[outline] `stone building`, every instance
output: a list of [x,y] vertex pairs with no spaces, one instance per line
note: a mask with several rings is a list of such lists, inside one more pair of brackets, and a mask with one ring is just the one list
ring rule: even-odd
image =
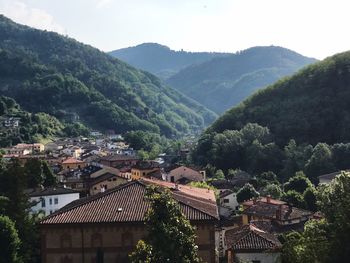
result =
[[[105,263],[128,262],[128,254],[134,250],[136,243],[147,235],[144,222],[145,214],[150,207],[149,202],[145,199],[146,185],[158,183],[151,180],[140,180],[130,182],[100,194],[75,201],[53,214],[44,219],[40,224],[42,243],[42,263],[55,263],[96,262],[97,255]],[[215,225],[218,219],[218,211],[213,192],[206,189],[186,188],[179,188],[172,184],[171,190],[173,198],[178,202],[183,213],[195,228],[197,237],[196,242],[199,248],[199,256],[206,262],[212,263],[217,262],[215,238]],[[170,184],[159,183],[163,186]]]

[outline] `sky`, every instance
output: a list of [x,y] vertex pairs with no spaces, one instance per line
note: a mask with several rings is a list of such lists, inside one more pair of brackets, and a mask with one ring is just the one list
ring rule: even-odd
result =
[[267,46],[272,45],[285,47],[307,56],[321,59],[339,52],[350,50],[350,36],[348,28],[350,24],[350,0],[344,0],[17,0],[0,0],[0,13],[19,23],[69,36],[104,51],[108,51],[140,44],[146,42],[153,42],[163,44],[175,50],[199,51],[234,52],[256,46]]

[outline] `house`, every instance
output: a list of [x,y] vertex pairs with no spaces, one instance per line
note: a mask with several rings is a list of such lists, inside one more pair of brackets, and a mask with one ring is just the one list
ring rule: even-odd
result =
[[100,163],[105,166],[115,167],[120,166],[129,166],[136,165],[139,160],[139,158],[135,156],[123,155],[108,155],[110,156],[103,157],[100,159]]
[[116,187],[129,181],[127,178],[123,177],[118,174],[111,173],[109,172],[105,172],[105,173],[98,176],[99,177],[91,178],[89,185],[90,191],[89,189],[90,195],[94,195]]
[[81,169],[87,166],[87,164],[83,161],[79,160],[75,158],[68,158],[62,162],[62,168],[63,170],[70,169]]
[[7,128],[15,128],[19,127],[20,119],[21,118],[12,117],[8,117],[3,120],[3,126]]
[[7,153],[5,154],[11,156],[16,157],[21,156],[28,155],[32,153],[32,149],[28,148],[18,148],[12,147],[14,148],[8,148],[2,149]]
[[184,166],[179,166],[169,171],[166,177],[166,181],[173,182],[177,182],[178,184],[179,180],[187,179],[190,183],[192,181],[201,182],[205,181],[206,173],[205,175],[205,170],[199,170],[192,168]]
[[45,147],[44,146],[43,144],[39,143],[34,143],[32,144],[18,144],[14,147],[17,149],[28,149],[32,151],[34,153],[39,153],[43,152]]
[[294,207],[285,203],[285,202],[273,199],[269,197],[266,197],[255,200],[251,200],[243,203],[243,207],[244,209],[242,213],[242,220],[243,224],[248,224],[253,220],[267,220],[281,227],[291,226],[296,225],[302,224],[313,217],[313,212]]
[[30,201],[35,204],[31,209],[32,212],[38,212],[43,211],[46,216],[51,214],[68,204],[75,200],[79,199],[79,192],[68,188],[60,187],[51,187],[44,189],[36,189],[29,193]]
[[[342,171],[338,171],[336,172],[331,173],[323,175],[322,175],[318,177],[320,185],[321,184],[328,184],[334,179],[336,179],[334,178],[342,173]],[[349,172],[350,170],[344,170],[345,172]]]
[[227,208],[231,210],[238,210],[240,206],[237,200],[236,193],[231,190],[226,190],[219,193],[219,200],[220,206]]
[[257,263],[277,263],[281,262],[281,251],[282,245],[275,235],[272,234],[259,228],[253,224],[248,224],[226,231],[225,236],[225,241],[227,248],[227,262],[230,263],[238,262]]
[[64,149],[63,148],[63,145],[58,144],[54,142],[50,142],[46,144],[45,145],[44,147],[45,151],[49,151],[54,152],[60,150]]
[[137,165],[132,166],[131,171],[131,178],[134,180],[140,179],[142,177],[147,177],[152,173],[160,171],[160,167],[158,163],[153,161],[142,161],[136,164]]
[[72,146],[62,149],[62,153],[68,156],[70,156],[74,158],[79,158],[83,152],[83,149],[81,147],[77,146]]
[[147,186],[151,184],[166,187],[170,184],[172,196],[178,203],[183,213],[195,228],[196,234],[196,240],[199,250],[199,255],[205,262],[212,263],[217,262],[215,250],[215,225],[218,219],[218,215],[214,192],[203,189],[185,187],[176,189],[174,184],[149,180],[138,180],[129,182],[120,186],[102,193],[75,201],[53,214],[42,220],[39,225],[41,234],[42,242],[41,254],[43,263],[70,262],[96,262],[97,253],[104,263],[128,262],[128,254],[135,249],[137,242],[146,236],[145,215],[150,207],[150,204],[145,197]]

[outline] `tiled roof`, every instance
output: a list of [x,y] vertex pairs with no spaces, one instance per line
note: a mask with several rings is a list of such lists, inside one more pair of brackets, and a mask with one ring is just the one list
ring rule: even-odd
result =
[[33,191],[28,193],[29,196],[32,197],[44,196],[55,195],[69,194],[74,193],[78,193],[78,191],[73,190],[73,189],[61,187],[49,187],[51,188],[39,189],[33,190]]
[[279,250],[282,246],[278,239],[274,235],[264,231],[258,228],[252,224],[248,224],[231,230],[226,231],[225,236],[226,243],[229,249],[233,249],[234,252],[253,251],[260,252],[268,250],[268,251],[275,250]]
[[254,204],[254,202],[261,202],[268,203],[268,202],[272,204],[279,205],[287,204],[286,202],[279,200],[271,198],[268,199],[267,197],[259,197],[259,198],[254,201],[255,200],[249,200],[242,203],[242,205],[246,206],[250,206]]
[[64,164],[70,164],[81,163],[85,163],[83,161],[75,159],[76,158],[69,158],[65,160],[61,163]]
[[139,160],[139,158],[135,156],[125,155],[111,155],[101,158],[101,160],[110,161],[122,161],[135,160]]
[[[86,223],[115,222],[121,223],[126,222],[143,222],[146,213],[150,206],[149,202],[145,199],[146,187],[147,183],[139,181],[133,181],[100,194],[75,201],[53,214],[44,219],[41,223],[45,225],[50,224],[63,224]],[[217,212],[216,203],[209,200],[187,195],[179,191],[172,191],[174,199],[178,201],[182,211],[188,220],[213,220],[218,218]]]
[[127,179],[118,175],[107,172],[103,173],[105,174],[100,175],[97,177],[91,178],[90,185],[92,186],[107,180],[114,177],[119,177],[125,179],[125,183],[127,180]]
[[294,207],[287,205],[279,205],[271,203],[261,202],[259,201],[247,208],[243,211],[244,214],[260,216],[266,218],[274,220],[279,220],[283,221],[288,220],[301,219],[309,217],[313,214],[312,212]]

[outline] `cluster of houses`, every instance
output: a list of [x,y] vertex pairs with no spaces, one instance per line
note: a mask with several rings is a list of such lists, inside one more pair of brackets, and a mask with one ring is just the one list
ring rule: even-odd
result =
[[[229,263],[238,262],[264,263],[281,262],[281,244],[278,238],[280,234],[293,230],[302,232],[305,222],[311,219],[320,219],[319,214],[294,207],[285,202],[273,199],[269,196],[258,198],[241,203],[237,203],[235,188],[240,187],[249,181],[249,175],[242,174],[229,181],[220,179],[212,183],[218,189],[217,193],[210,189],[194,187],[190,182],[203,182],[207,180],[205,170],[181,165],[166,165],[166,162],[148,161],[140,160],[130,148],[122,141],[114,142],[107,140],[98,141],[66,140],[46,144],[22,144],[6,150],[5,158],[19,158],[23,163],[30,158],[39,158],[47,160],[57,175],[59,183],[56,187],[33,189],[28,193],[33,204],[32,212],[42,211],[45,215],[40,224],[42,263],[49,263],[97,262],[97,258],[103,262],[128,262],[128,254],[134,249],[137,241],[146,237],[145,216],[150,206],[145,196],[147,186],[154,185],[170,190],[173,197],[178,203],[183,213],[195,228],[199,255],[204,262],[214,263],[222,259]],[[325,177],[336,176],[332,174]]]

